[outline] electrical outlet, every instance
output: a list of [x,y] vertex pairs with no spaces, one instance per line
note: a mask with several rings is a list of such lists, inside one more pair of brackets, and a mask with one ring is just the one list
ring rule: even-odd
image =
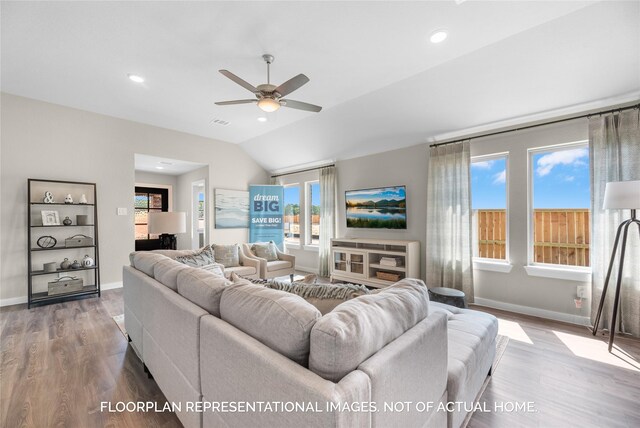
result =
[[117,207],[117,215],[122,216],[126,216],[127,214],[127,208],[123,208],[119,207],[118,209]]
[[584,285],[582,286],[577,286],[577,296],[580,298],[584,299],[588,298],[588,286]]

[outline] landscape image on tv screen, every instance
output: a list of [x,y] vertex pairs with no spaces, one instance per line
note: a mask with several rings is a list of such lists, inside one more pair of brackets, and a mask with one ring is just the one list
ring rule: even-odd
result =
[[375,228],[398,229],[406,229],[406,191],[405,186],[395,186],[390,187],[345,191],[347,227],[356,228]]

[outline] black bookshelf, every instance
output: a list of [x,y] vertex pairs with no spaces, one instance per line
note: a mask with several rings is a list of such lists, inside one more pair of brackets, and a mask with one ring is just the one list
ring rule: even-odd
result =
[[[28,179],[27,184],[28,193],[27,197],[28,229],[27,227],[28,257],[28,307],[31,308],[32,304],[45,304],[63,301],[88,296],[101,296],[100,282],[97,197],[96,183],[40,179]],[[45,271],[34,263],[35,254],[46,254],[49,250],[57,258],[55,263],[60,263],[59,258],[64,257],[67,252],[71,255],[78,254],[78,250],[87,251],[94,261],[94,265],[75,269],[62,269],[59,265],[56,271]],[[49,295],[48,286],[41,284],[34,284],[34,278],[51,276],[51,281],[59,276],[69,276],[76,272],[86,274],[88,284],[83,284],[82,289],[66,293]],[[48,207],[64,208],[66,213],[92,216],[90,224],[54,225],[43,225],[41,219],[41,211]],[[77,198],[83,193],[92,198],[91,203],[63,203],[59,202],[47,203],[37,200],[44,197],[43,189],[50,191],[59,199],[63,198],[64,194],[75,192]],[[93,238],[93,244],[69,247],[65,246],[64,237],[69,237],[78,234],[82,234]],[[36,242],[39,236],[54,234],[58,236],[56,246],[47,248],[38,247]]]

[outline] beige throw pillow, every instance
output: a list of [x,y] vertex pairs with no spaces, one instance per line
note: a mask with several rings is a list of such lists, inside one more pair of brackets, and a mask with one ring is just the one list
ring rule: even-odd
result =
[[257,257],[266,259],[268,261],[274,261],[278,260],[277,249],[275,242],[271,241],[267,243],[255,243],[252,247],[252,251]]

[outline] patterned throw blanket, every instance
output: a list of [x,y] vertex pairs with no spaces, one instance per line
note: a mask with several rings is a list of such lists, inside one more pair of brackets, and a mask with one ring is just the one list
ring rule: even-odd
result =
[[370,290],[364,285],[346,283],[342,284],[312,284],[297,282],[284,282],[272,280],[256,279],[250,279],[252,283],[263,285],[266,287],[283,291],[298,295],[306,299],[310,298],[327,299],[341,299],[345,300],[352,297],[352,293],[358,293],[358,295],[369,294]]

